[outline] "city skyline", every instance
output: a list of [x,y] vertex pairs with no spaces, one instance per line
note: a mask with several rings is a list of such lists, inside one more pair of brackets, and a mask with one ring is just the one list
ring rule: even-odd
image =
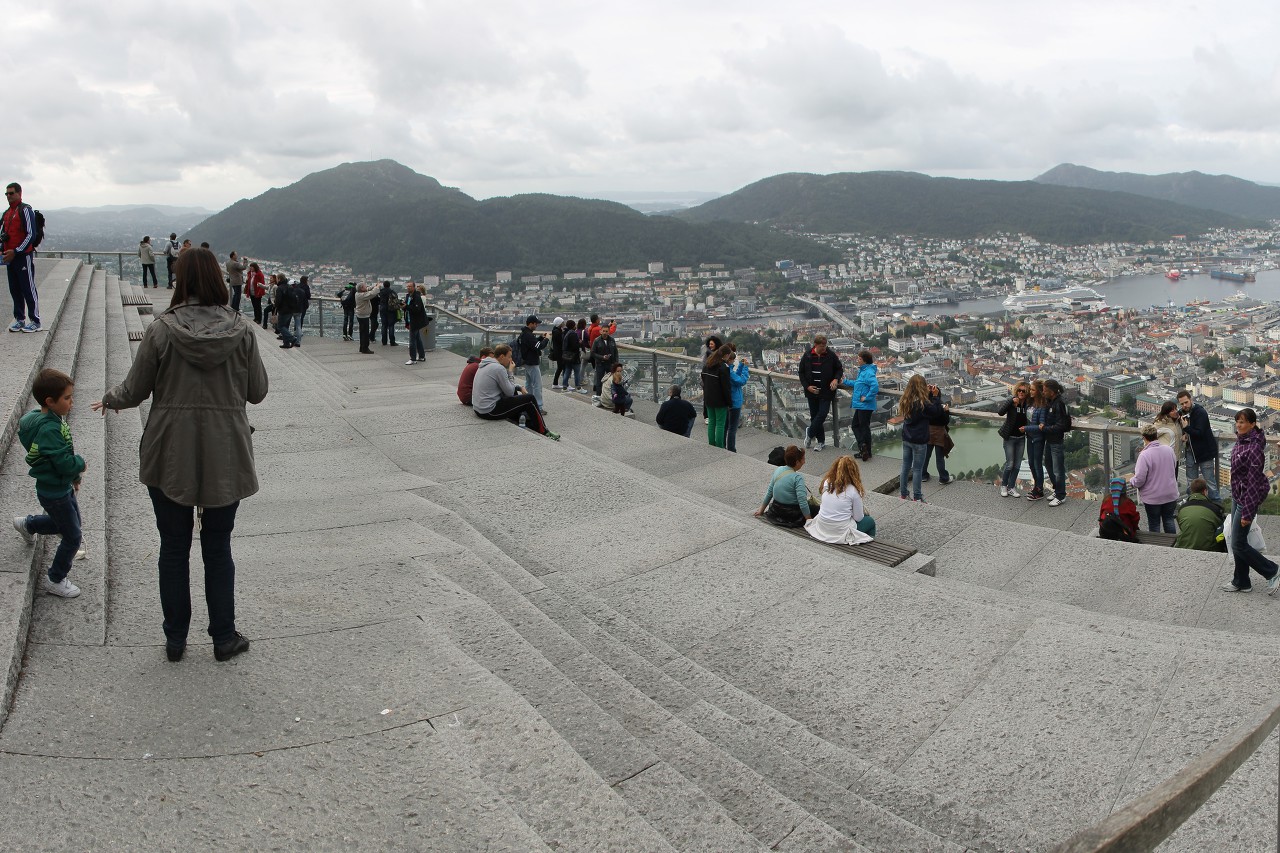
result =
[[11,89],[32,95],[7,99],[10,132],[0,142],[9,173],[41,207],[156,203],[220,208],[342,162],[391,158],[478,198],[527,192],[610,197],[663,193],[726,193],[777,173],[903,170],[965,178],[1028,179],[1062,162],[1147,174],[1194,170],[1280,184],[1280,64],[1267,49],[1277,28],[1261,2],[1214,8],[1193,4],[1080,2],[1051,12],[1013,3],[882,5],[805,0],[782,7],[754,0],[684,4],[659,0],[637,11],[569,1],[538,5],[498,2],[460,9],[440,2],[351,4],[283,2],[262,8],[239,0],[212,8],[180,1],[161,16],[135,0],[99,7],[57,0],[42,8],[9,13]]

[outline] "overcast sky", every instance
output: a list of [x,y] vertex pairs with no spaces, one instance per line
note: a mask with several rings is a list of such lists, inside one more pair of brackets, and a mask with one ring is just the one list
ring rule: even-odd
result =
[[1280,184],[1280,27],[1272,3],[1067,0],[1056,4],[978,0],[784,0],[590,0],[408,0],[153,2],[48,0],[38,4],[5,3],[4,95],[0,163],[38,207],[159,202],[219,208],[342,162],[390,158],[479,198],[529,191],[604,197],[612,192],[729,191],[777,173],[895,169],[961,177],[1028,179],[1061,162],[1143,173],[1197,170]]

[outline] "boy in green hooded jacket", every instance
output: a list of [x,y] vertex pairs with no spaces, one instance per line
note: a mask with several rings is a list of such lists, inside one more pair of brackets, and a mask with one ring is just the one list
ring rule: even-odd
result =
[[14,527],[28,543],[34,544],[36,535],[61,535],[61,541],[48,571],[41,579],[41,586],[47,593],[66,598],[75,598],[81,590],[67,579],[72,563],[80,547],[82,536],[81,518],[76,495],[86,463],[75,451],[66,417],[72,408],[74,381],[64,372],[47,367],[37,375],[32,388],[32,395],[40,405],[40,409],[30,411],[21,418],[18,431],[19,440],[27,452],[26,459],[30,474],[36,481],[36,494],[45,513],[37,515],[19,515],[14,517]]

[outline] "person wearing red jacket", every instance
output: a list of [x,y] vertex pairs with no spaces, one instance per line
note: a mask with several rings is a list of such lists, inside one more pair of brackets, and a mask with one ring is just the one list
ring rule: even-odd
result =
[[468,406],[472,406],[472,394],[475,376],[481,360],[494,354],[491,347],[483,347],[477,356],[469,358],[467,363],[463,370],[458,383],[457,394],[462,404]]
[[36,233],[34,213],[31,206],[23,203],[21,186],[15,182],[7,185],[5,192],[8,205],[0,226],[0,256],[6,266],[10,292],[13,300],[15,321],[9,328],[10,332],[41,332],[38,295],[35,282],[33,256]]

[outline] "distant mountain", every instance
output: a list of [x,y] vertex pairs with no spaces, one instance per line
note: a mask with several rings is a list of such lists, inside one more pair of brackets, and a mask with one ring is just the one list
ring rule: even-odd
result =
[[151,236],[155,244],[170,233],[183,233],[208,217],[210,211],[198,208],[182,208],[160,205],[114,205],[98,208],[42,209],[46,219],[46,238],[41,247],[46,250],[73,249],[121,251],[135,249],[143,236]]
[[1197,171],[1156,175],[1100,171],[1072,164],[1061,164],[1035,178],[1035,182],[1059,186],[1129,193],[1222,212],[1246,218],[1265,219],[1280,219],[1280,187],[1263,185],[1227,175],[1207,175]]
[[717,261],[736,266],[763,266],[785,256],[821,264],[839,260],[838,251],[757,226],[729,223],[698,225],[667,217],[649,216],[614,202],[535,194],[479,201],[391,160],[346,164],[308,176],[287,187],[270,190],[255,198],[242,200],[201,223],[186,235],[196,242],[207,241],[219,251],[284,260],[344,261],[357,271],[413,274],[454,272],[487,275],[506,269],[518,274],[613,270],[660,260],[675,266]]
[[758,223],[815,233],[915,234],[925,236],[965,238],[1003,232],[1021,232],[1058,245],[1109,241],[1145,241],[1177,234],[1199,234],[1214,226],[1243,227],[1257,223],[1215,211],[1190,207],[1131,194],[1062,187],[1044,183],[972,180],[937,178],[907,171],[823,174],[792,173],[764,179],[735,192],[673,215],[691,222],[729,221]]

